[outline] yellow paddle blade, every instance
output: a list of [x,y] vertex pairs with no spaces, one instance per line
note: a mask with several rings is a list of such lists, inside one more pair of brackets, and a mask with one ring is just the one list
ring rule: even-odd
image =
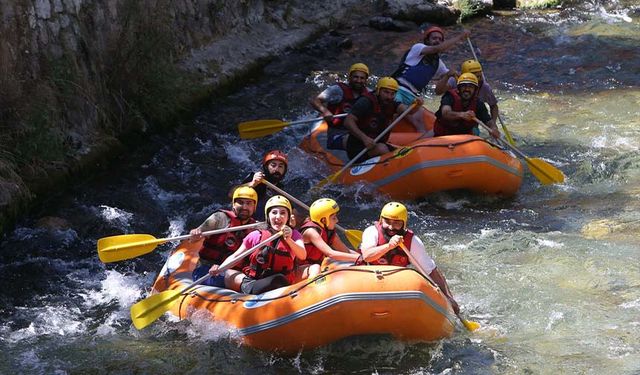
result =
[[564,174],[559,170],[550,164],[541,159],[535,158],[525,158],[526,161],[532,174],[544,185],[555,183],[563,183],[565,179]]
[[503,130],[505,137],[507,140],[511,145],[515,145],[515,142],[512,137],[505,124],[501,122],[501,126]]
[[122,260],[134,258],[151,252],[159,243],[163,243],[164,239],[157,239],[153,236],[148,234],[126,234],[122,235],[112,236],[99,239],[97,244],[98,254],[101,261],[105,263],[114,262]]
[[135,327],[140,330],[146,327],[155,321],[166,312],[170,309],[172,304],[182,295],[180,291],[176,290],[169,290],[148,297],[132,306],[130,312],[132,321]]
[[475,331],[481,327],[481,325],[480,324],[476,322],[463,319],[461,319],[462,322],[465,327],[470,331]]
[[362,237],[363,233],[362,231],[358,230],[347,229],[345,232],[345,235],[347,239],[353,247],[355,249],[357,249],[362,241]]
[[312,190],[316,191],[321,188],[330,183],[334,183],[338,176],[339,177],[341,173],[340,172],[342,171],[338,171],[317,183],[312,189]]
[[238,127],[239,134],[242,139],[251,139],[263,137],[277,132],[283,129],[283,128],[289,124],[280,120],[271,119],[269,120],[258,120],[240,123]]

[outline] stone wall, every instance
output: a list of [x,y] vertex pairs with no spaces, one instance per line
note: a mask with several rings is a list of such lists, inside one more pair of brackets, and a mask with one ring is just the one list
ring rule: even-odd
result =
[[122,135],[143,132],[155,127],[170,124],[213,91],[240,77],[259,61],[281,53],[284,49],[299,45],[315,33],[341,22],[352,11],[371,11],[374,5],[353,0],[328,0],[324,2],[263,0],[5,0],[0,3],[0,145],[0,230],[28,206],[53,188],[59,188],[83,171],[92,169],[120,146]]

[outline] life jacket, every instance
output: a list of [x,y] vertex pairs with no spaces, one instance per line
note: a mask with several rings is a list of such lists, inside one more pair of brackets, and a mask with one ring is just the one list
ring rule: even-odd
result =
[[[330,246],[333,241],[335,234],[335,230],[326,231],[326,230],[316,223],[307,218],[300,228],[300,232],[303,233],[307,230],[310,229],[316,230],[320,235],[323,241]],[[311,242],[307,243],[305,241],[305,247],[307,254],[307,256],[305,260],[299,262],[300,265],[307,264],[321,264],[325,256],[323,252],[319,249]]]
[[407,50],[403,56],[400,64],[396,70],[392,75],[393,78],[402,78],[411,84],[415,89],[419,91],[417,94],[425,89],[428,84],[435,75],[438,69],[440,60],[439,55],[435,55],[435,57],[429,58],[423,57],[417,65],[411,66],[406,64],[406,58],[410,50]]
[[[475,121],[462,120],[452,121],[446,120],[442,118],[441,108],[436,113],[436,120],[434,126],[434,135],[439,136],[459,134],[473,134],[473,128],[477,125]],[[475,112],[478,104],[477,94],[477,90],[472,99],[469,106],[465,108],[462,103],[462,100],[457,90],[458,89],[452,89],[447,92],[452,96],[454,101],[451,109],[456,112],[462,112],[471,110]]]
[[[390,106],[381,106],[378,97],[372,95],[371,97],[367,97],[373,103],[373,110],[368,115],[358,119],[357,124],[360,130],[373,140],[386,129],[387,125],[391,123],[397,108],[397,104]],[[383,143],[387,141],[390,135],[390,132],[387,133],[379,142]]]
[[[349,112],[352,106],[355,102],[360,96],[366,96],[370,98],[374,96],[365,86],[361,93],[357,96],[351,87],[347,84],[340,82],[336,83],[341,89],[343,93],[342,99],[339,103],[327,105],[327,109],[334,115],[336,115]],[[344,118],[334,118],[332,123],[328,124],[337,127],[342,126]]]
[[[392,265],[406,267],[410,262],[408,257],[402,248],[398,247],[390,250],[382,257],[373,262],[369,262],[370,264],[381,265]],[[390,238],[385,233],[380,223],[376,221],[375,226],[378,232],[378,241],[377,246],[383,245],[389,242]],[[403,243],[407,249],[411,249],[411,245],[413,236],[413,232],[407,228],[403,237]]]
[[[214,264],[221,264],[225,259],[239,248],[242,243],[243,238],[254,229],[246,229],[237,231],[218,234],[205,237],[199,253],[200,258],[205,261]],[[224,213],[229,219],[229,224],[226,228],[236,227],[242,225],[254,223],[255,221],[252,217],[246,223],[242,223],[233,211],[227,210],[218,210]],[[242,263],[233,268],[236,269],[242,269]]]
[[[279,273],[284,275],[291,284],[294,280],[294,258],[291,250],[288,244],[281,237],[251,253],[249,260],[249,265],[243,268],[243,272],[248,276],[254,279],[259,279]],[[274,233],[268,230],[260,230],[261,234],[260,242],[264,241],[273,235]]]

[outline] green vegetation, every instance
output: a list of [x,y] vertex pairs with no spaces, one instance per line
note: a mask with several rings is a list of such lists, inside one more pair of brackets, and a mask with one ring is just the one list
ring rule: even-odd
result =
[[525,9],[541,9],[553,7],[560,5],[563,2],[560,0],[518,0],[516,5],[520,8]]
[[476,15],[477,15],[480,8],[480,6],[477,1],[469,0],[457,0],[457,7],[461,12],[460,16],[460,20],[463,21]]

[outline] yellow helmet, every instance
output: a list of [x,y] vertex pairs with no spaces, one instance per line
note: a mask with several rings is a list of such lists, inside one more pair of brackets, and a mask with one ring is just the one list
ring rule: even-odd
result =
[[364,73],[367,74],[368,77],[370,75],[368,66],[362,63],[356,63],[352,65],[351,66],[349,70],[349,75],[350,75],[355,71],[359,71]]
[[321,198],[313,202],[309,209],[310,215],[310,219],[314,222],[320,224],[322,217],[326,219],[325,225],[327,225],[329,221],[329,217],[339,211],[339,207],[336,201],[332,199],[325,198]]
[[480,63],[476,60],[471,59],[463,62],[461,68],[461,73],[474,73],[477,77],[478,75],[479,77],[482,72],[482,67]]
[[399,220],[403,221],[403,228],[406,229],[407,227],[408,213],[407,209],[403,204],[396,202],[388,202],[383,208],[380,215],[380,222],[382,218],[393,220]]
[[276,195],[267,200],[265,207],[265,217],[268,221],[268,214],[270,209],[274,207],[284,207],[288,209],[290,219],[292,208],[290,201],[285,197],[280,195]]
[[253,200],[255,204],[257,204],[258,198],[257,192],[251,187],[247,186],[241,186],[237,188],[234,191],[232,199],[232,203],[234,203],[237,198],[243,198]]
[[478,87],[478,80],[475,74],[467,72],[460,75],[457,80],[457,85],[466,84],[472,84],[477,87]]
[[394,78],[390,77],[382,77],[384,78],[380,78],[377,84],[376,88],[376,92],[378,93],[381,88],[391,89],[389,90],[397,91],[399,87],[398,83]]

